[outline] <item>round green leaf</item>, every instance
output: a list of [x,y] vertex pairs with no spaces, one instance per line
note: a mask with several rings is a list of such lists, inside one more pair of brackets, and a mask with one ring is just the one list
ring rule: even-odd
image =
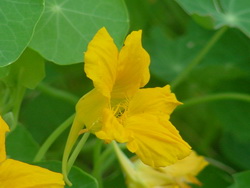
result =
[[[164,30],[160,30],[159,28],[152,27],[145,41],[145,46],[151,56],[151,71],[158,78],[165,81],[173,81],[194,59],[200,51],[206,44],[212,36],[213,32],[205,29],[191,22],[187,28],[187,33],[175,40],[171,40],[166,37]],[[210,86],[215,86],[219,80],[224,80],[245,77],[249,77],[250,71],[249,63],[250,53],[249,55],[250,47],[249,38],[236,29],[229,29],[223,36],[214,46],[204,58],[200,64],[196,67],[190,75],[189,83],[193,82],[200,83],[200,88],[206,89]]]
[[164,32],[161,28],[156,27],[152,27],[148,35],[149,37],[145,39],[145,47],[148,51],[151,57],[151,70],[153,74],[162,80],[167,81],[171,81],[175,79],[187,66],[195,57],[200,50],[209,39],[211,36],[212,32],[205,30],[196,24],[191,22],[188,27],[187,34],[175,40],[171,40],[167,38]]
[[32,36],[35,27],[42,13],[44,7],[43,4],[43,0],[21,0],[15,1],[5,0],[1,0],[0,3],[0,67],[5,66],[13,62],[20,56],[23,51],[27,46]]
[[239,29],[243,32],[250,37],[250,20],[249,22],[250,13],[249,9],[250,5],[250,1],[244,0],[219,0],[215,1],[207,0],[192,0],[194,1],[186,0],[176,0],[183,8],[187,13],[192,14],[190,15],[197,14],[203,16],[211,16],[214,20],[214,28],[216,29],[221,27],[225,25],[232,27],[238,28]]
[[53,0],[47,0],[44,14],[38,24],[33,39],[30,44],[30,46],[41,54],[47,59],[61,65],[71,64],[81,62],[83,61],[83,53],[86,49],[88,43],[94,35],[101,27],[105,26],[114,38],[117,44],[121,45],[124,38],[128,30],[128,15],[123,0],[84,0],[86,1],[78,0],[71,1]]

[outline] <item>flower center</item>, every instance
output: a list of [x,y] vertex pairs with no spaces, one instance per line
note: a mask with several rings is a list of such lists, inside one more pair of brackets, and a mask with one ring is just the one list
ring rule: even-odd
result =
[[126,115],[125,115],[128,108],[128,100],[123,100],[123,101],[115,105],[112,109],[113,113],[114,113],[114,115],[121,124],[123,124],[123,122],[126,117]]
[[115,111],[115,114],[114,114],[116,118],[119,118],[124,114],[125,110],[123,107],[119,107],[117,111]]

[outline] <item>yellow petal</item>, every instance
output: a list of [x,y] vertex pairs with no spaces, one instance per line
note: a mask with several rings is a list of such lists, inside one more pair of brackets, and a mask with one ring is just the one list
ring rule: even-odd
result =
[[191,178],[197,175],[204,167],[208,165],[208,163],[204,158],[203,156],[198,156],[193,150],[190,155],[174,164],[166,167],[162,170],[166,173],[167,173],[171,174],[175,178],[179,177],[183,179],[185,179],[182,177],[186,177],[186,179],[188,179],[192,180],[188,182],[196,183],[198,182],[193,182],[195,181],[189,178]]
[[85,54],[85,60],[84,58],[85,66],[85,71],[87,75],[93,82],[96,89],[104,95],[104,96],[109,97],[113,87],[116,78],[116,74],[118,61],[118,50],[113,40],[105,28],[101,28],[94,37],[92,41],[89,43],[87,51]]
[[6,132],[8,132],[9,131],[9,127],[8,126],[2,118],[0,115],[0,162],[4,161],[6,158],[5,142],[5,136]]
[[109,102],[108,98],[102,95],[97,89],[93,89],[79,100],[76,106],[76,114],[75,121],[79,124],[85,125],[87,129],[91,131],[91,132],[95,132],[101,129],[100,120],[102,116],[104,109],[108,108],[109,106]]
[[[171,165],[164,167],[157,168],[153,168],[143,163],[138,159],[133,160],[134,167],[133,171],[134,175],[132,176],[137,178],[130,178],[129,172],[125,171],[126,175],[127,183],[129,188],[142,187],[146,188],[147,187],[162,187],[175,188],[173,187],[180,188],[191,188],[190,183],[195,184],[202,185],[196,177],[201,170],[208,164],[202,156],[198,156],[193,150],[190,155],[183,159],[178,161]],[[121,158],[119,155],[119,159],[122,164],[125,168],[126,161],[120,159]]]
[[76,115],[72,126],[68,137],[64,152],[63,159],[63,164],[67,163],[68,158],[71,151],[78,137],[81,130],[84,126],[91,132],[95,132],[101,129],[100,120],[104,108],[107,108],[108,102],[107,98],[105,97],[99,92],[95,89],[93,89],[79,100],[76,106]]
[[166,119],[154,115],[148,114],[142,114],[128,117],[125,127],[133,133],[134,140],[127,143],[127,147],[131,152],[135,152],[138,156],[144,163],[153,167],[163,167],[172,164],[181,159],[187,156],[191,152],[190,147],[181,137],[178,132],[170,122]]
[[128,188],[135,188],[139,187],[139,186],[136,185],[143,185],[140,187],[144,188],[157,188],[155,187],[173,188],[175,184],[175,180],[168,176],[170,175],[163,173],[159,170],[150,166],[146,165],[143,163],[138,159],[135,160],[133,160],[133,162],[135,169],[137,177],[137,179],[128,178],[129,176],[130,175],[126,174],[126,179],[127,179],[126,183],[128,184]]
[[103,113],[102,120],[102,127],[101,131],[95,133],[97,137],[103,140],[104,140],[108,143],[112,141],[113,140],[115,140],[121,143],[124,143],[129,141],[130,139],[131,141],[131,136],[128,130],[124,129],[123,125],[118,121],[111,110],[107,108]]
[[149,69],[150,58],[148,54],[143,48],[141,42],[141,36],[142,32],[140,31],[133,31],[126,39],[124,45],[119,54],[119,61],[116,80],[112,93],[112,97],[117,98],[131,97],[139,88],[144,86],[145,85],[146,85],[150,78]]
[[64,187],[64,183],[62,174],[54,172],[53,172],[44,168],[43,168],[18,161],[10,159],[6,160],[0,164],[0,187],[3,188],[62,188]]
[[169,116],[176,107],[177,105],[182,104],[176,99],[175,94],[171,93],[169,85],[166,86],[162,88],[152,88],[140,89],[134,96],[131,100],[129,106],[128,112],[128,116],[147,113],[159,116],[165,115],[167,119]]

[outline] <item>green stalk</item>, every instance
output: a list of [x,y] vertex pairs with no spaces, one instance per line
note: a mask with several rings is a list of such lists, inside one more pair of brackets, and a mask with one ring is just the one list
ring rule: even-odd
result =
[[187,75],[196,67],[207,54],[214,45],[226,31],[229,28],[225,26],[221,28],[212,36],[212,37],[204,47],[191,62],[181,74],[179,74],[175,80],[170,84],[173,91],[181,82],[182,82],[186,79]]
[[230,174],[233,174],[237,172],[237,171],[232,168],[231,167],[226,165],[219,161],[215,160],[216,159],[206,157],[205,159],[210,163],[208,164],[210,164],[226,172]]
[[89,132],[88,132],[84,134],[81,139],[78,143],[78,145],[77,145],[69,159],[68,161],[67,158],[64,157],[63,159],[62,172],[64,179],[65,182],[70,186],[72,186],[72,184],[68,178],[68,175],[77,157],[82,149],[90,134]]
[[127,156],[123,153],[115,141],[112,141],[111,143],[113,147],[117,157],[123,169],[123,170],[128,177],[129,178],[133,180],[136,180],[137,179],[137,175],[135,171],[133,163],[129,160]]
[[[109,159],[111,155],[114,151],[113,146],[112,144],[109,144],[107,148],[102,152],[98,159],[98,160],[95,161],[94,169],[93,170],[92,175],[97,178],[98,177],[100,177],[103,172],[109,165],[107,161],[108,157]],[[118,146],[121,150],[123,149],[127,146],[125,145],[120,145]],[[105,165],[104,163],[105,161]]]
[[77,157],[81,151],[88,138],[90,134],[90,132],[88,132],[84,134],[76,147],[73,152],[68,161],[68,162],[67,166],[68,174],[73,165]]
[[54,88],[44,83],[40,83],[37,87],[37,89],[44,93],[53,97],[55,97],[63,100],[73,105],[75,105],[79,99],[75,96],[70,93],[69,93],[65,91]]
[[75,116],[75,114],[72,115],[60,125],[59,126],[47,139],[40,148],[34,159],[34,163],[35,162],[41,161],[41,160],[44,156],[45,154],[51,146],[60,135],[71,125]]
[[96,163],[99,159],[100,157],[103,144],[103,141],[99,139],[96,139],[96,142],[94,148],[94,150],[93,159],[95,165]]
[[237,100],[241,101],[250,102],[250,95],[246,94],[236,93],[222,93],[218,94],[208,95],[207,96],[191,99],[182,102],[185,104],[180,106],[175,110],[178,110],[186,108],[194,105],[199,104],[210,102],[212,102],[220,100]]
[[101,154],[96,162],[92,173],[94,177],[98,177],[98,174],[102,173],[101,172],[102,164],[106,159],[113,151],[113,147],[110,145],[109,145],[102,154]]
[[97,141],[96,139],[96,143],[94,149],[94,158],[93,156],[94,165],[92,173],[95,178],[97,179],[99,186],[99,188],[102,188],[103,187],[102,182],[102,178],[101,165],[103,161],[102,160],[103,153],[106,152],[107,148],[102,154],[101,152],[103,144],[103,141],[98,139]]
[[13,102],[14,102],[14,106],[12,110],[14,118],[14,123],[12,127],[10,128],[13,130],[15,129],[18,123],[19,115],[20,110],[24,95],[25,94],[26,88],[20,84],[18,84],[15,95],[15,98]]
[[110,155],[113,151],[113,148],[110,144],[100,156],[99,154],[99,157],[95,160],[93,161],[95,161],[94,166],[94,170],[93,168],[92,174],[97,180],[99,184],[99,188],[102,188],[103,187],[102,180],[102,165],[105,161]]

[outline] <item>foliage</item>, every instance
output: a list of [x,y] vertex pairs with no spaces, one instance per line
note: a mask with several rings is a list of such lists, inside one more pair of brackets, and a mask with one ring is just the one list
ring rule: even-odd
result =
[[[151,82],[145,87],[157,87],[169,84],[179,100],[185,104],[177,108],[170,119],[185,140],[200,154],[206,157],[210,165],[197,177],[202,183],[202,187],[217,187],[244,188],[249,186],[250,168],[249,156],[250,128],[250,38],[250,16],[249,1],[245,0],[195,0],[191,2],[187,0],[124,0],[87,0],[83,1],[53,0],[24,0],[14,1],[2,0],[0,4],[0,113],[10,126],[12,131],[7,135],[6,145],[8,155],[14,159],[35,164],[60,172],[61,160],[70,125],[72,121],[69,117],[74,113],[75,105],[80,97],[94,87],[83,71],[83,60],[87,45],[97,31],[102,27],[106,27],[120,48],[126,35],[133,30],[143,29],[143,45],[151,57]],[[96,139],[95,135],[90,135],[79,155],[69,176],[74,186],[86,188],[105,187],[111,188],[120,187],[126,187],[122,171],[111,147]],[[50,137],[55,129],[58,133]],[[129,157],[132,155],[125,150]]]

